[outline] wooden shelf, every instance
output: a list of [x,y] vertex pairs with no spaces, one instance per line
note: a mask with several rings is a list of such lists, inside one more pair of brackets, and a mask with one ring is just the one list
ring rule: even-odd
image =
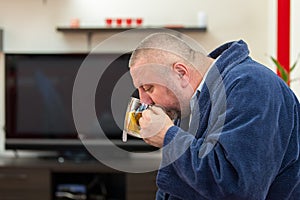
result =
[[81,33],[96,32],[117,32],[124,31],[132,29],[146,30],[153,29],[158,29],[162,28],[169,29],[181,32],[204,32],[208,29],[205,27],[202,28],[198,27],[184,27],[174,26],[156,27],[83,27],[75,28],[64,26],[66,27],[60,26],[62,27],[57,27],[57,31],[66,32],[72,32],[76,33],[77,32]]
[[205,27],[191,27],[177,26],[173,26],[169,25],[171,26],[157,27],[147,27],[143,26],[139,27],[85,27],[73,28],[69,26],[60,26],[55,30],[65,33],[83,33],[87,35],[87,43],[88,49],[91,49],[91,43],[93,34],[98,33],[115,33],[129,30],[134,29],[141,31],[152,31],[156,29],[168,29],[180,32],[206,32],[207,28]]

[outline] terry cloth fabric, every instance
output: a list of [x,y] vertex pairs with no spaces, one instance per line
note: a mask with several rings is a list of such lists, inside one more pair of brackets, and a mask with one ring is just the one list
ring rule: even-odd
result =
[[300,106],[298,100],[286,84],[273,72],[264,66],[252,60],[249,56],[249,51],[247,45],[244,41],[238,41],[225,44],[214,51],[209,55],[213,58],[219,58],[215,64],[208,73],[196,106],[197,114],[192,116],[190,130],[185,131],[176,126],[172,126],[167,132],[164,141],[164,146],[162,150],[162,161],[157,177],[157,184],[159,188],[156,199],[176,199],[193,200],[198,199],[229,200],[286,199],[300,199],[300,162],[299,158],[300,138]]

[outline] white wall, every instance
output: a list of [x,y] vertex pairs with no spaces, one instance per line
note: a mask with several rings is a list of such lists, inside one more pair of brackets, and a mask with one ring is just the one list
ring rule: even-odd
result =
[[172,24],[197,25],[197,12],[203,10],[208,13],[208,33],[198,38],[209,51],[225,41],[243,38],[249,43],[253,56],[260,60],[264,61],[268,48],[269,5],[268,1],[253,0],[251,1],[237,0],[188,0],[184,1],[178,0],[154,0],[150,1],[142,0],[112,0],[108,1],[94,0],[46,0],[45,5],[43,0],[0,0],[0,27],[5,28],[5,39],[4,43],[5,51],[29,51],[38,52],[43,51],[47,52],[52,51],[82,51],[87,50],[86,42],[86,38],[84,34],[64,34],[55,30],[58,25],[69,25],[71,18],[79,18],[83,26],[88,25],[103,25],[105,17],[143,17],[145,21],[145,25],[161,25]]
[[[65,52],[88,51],[85,34],[64,34],[55,30],[58,25],[69,25],[71,18],[79,18],[83,26],[93,25],[91,26],[103,25],[105,17],[143,17],[145,21],[144,24],[154,26],[172,24],[197,25],[197,13],[204,10],[208,15],[208,32],[204,33],[194,33],[190,35],[201,43],[208,51],[212,50],[220,44],[232,40],[243,39],[248,43],[253,58],[265,64],[271,64],[268,55],[275,55],[276,50],[275,37],[276,4],[274,0],[263,1],[259,0],[246,1],[242,0],[154,0],[111,0],[110,1],[98,0],[0,0],[0,25],[4,30],[4,52]],[[0,67],[1,72],[0,81],[0,107],[2,111],[0,114],[0,124],[4,125],[4,114],[3,110],[4,106],[3,75],[3,65],[0,58]],[[102,40],[110,36],[106,34],[97,34],[93,39],[93,46],[95,46]]]
[[[291,0],[291,57],[290,61],[291,65],[295,62],[298,56],[300,56],[300,26],[299,27],[300,19],[300,15],[299,11],[300,7],[300,3],[299,0]],[[295,79],[296,80],[291,82],[291,87],[294,91],[299,99],[300,99],[300,57],[299,58],[298,65],[292,73],[291,75],[291,79]]]

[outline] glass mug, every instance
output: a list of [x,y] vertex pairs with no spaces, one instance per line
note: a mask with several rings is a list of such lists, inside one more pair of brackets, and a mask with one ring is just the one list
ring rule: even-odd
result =
[[142,112],[148,108],[149,107],[147,104],[141,103],[139,99],[132,97],[131,98],[128,104],[125,117],[124,123],[123,136],[122,140],[125,142],[127,141],[127,134],[137,137],[141,138],[140,131],[139,119],[141,118],[142,114]]

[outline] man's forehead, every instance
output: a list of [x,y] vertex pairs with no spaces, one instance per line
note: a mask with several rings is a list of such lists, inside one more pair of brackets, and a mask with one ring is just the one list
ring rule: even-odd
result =
[[135,65],[136,66],[130,68],[130,72],[133,80],[134,86],[138,88],[139,87],[146,84],[151,84],[155,83],[160,84],[165,84],[166,68],[167,66],[159,64],[153,63],[150,64],[140,65],[139,66]]

